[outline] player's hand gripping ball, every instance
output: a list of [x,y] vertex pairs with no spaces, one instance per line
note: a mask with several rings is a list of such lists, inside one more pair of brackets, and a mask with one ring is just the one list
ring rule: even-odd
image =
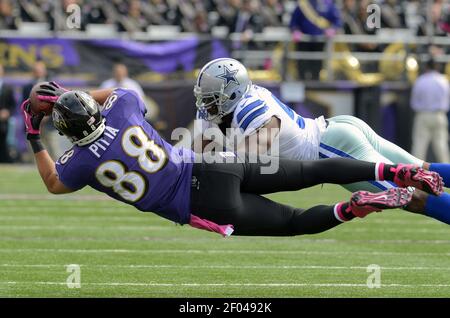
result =
[[54,104],[60,96],[69,90],[62,87],[57,83],[52,81],[53,82],[41,82],[35,85],[32,89],[29,97],[30,103],[30,108],[31,114],[36,115],[43,113],[46,115],[51,115]]

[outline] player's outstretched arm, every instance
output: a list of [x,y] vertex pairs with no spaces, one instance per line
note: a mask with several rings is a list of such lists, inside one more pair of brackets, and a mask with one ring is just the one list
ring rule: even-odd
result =
[[55,163],[46,150],[42,148],[42,150],[34,154],[35,156],[37,166],[41,177],[49,192],[55,194],[61,194],[74,192],[74,190],[68,188],[59,180],[57,172],[55,167]]
[[44,112],[38,115],[32,115],[29,108],[30,106],[29,100],[27,100],[22,103],[21,108],[25,123],[27,137],[33,150],[35,157],[37,166],[41,177],[49,192],[55,194],[60,194],[74,192],[73,190],[68,188],[60,181],[55,167],[55,163],[43,146],[40,139],[40,124],[44,116]]

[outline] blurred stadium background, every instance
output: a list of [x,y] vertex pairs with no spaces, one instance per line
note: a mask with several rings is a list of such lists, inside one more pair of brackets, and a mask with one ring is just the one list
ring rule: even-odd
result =
[[[0,162],[9,164],[0,167],[0,296],[338,296],[446,296],[450,295],[448,233],[446,226],[423,218],[398,212],[370,218],[311,238],[280,239],[232,238],[225,241],[207,233],[173,227],[169,222],[141,214],[117,202],[105,201],[93,191],[85,190],[79,196],[47,197],[36,172],[27,165],[33,161],[25,140],[19,106],[37,80],[54,80],[68,88],[91,89],[97,87],[126,86],[138,90],[147,101],[148,119],[168,140],[174,127],[189,127],[195,115],[193,88],[195,77],[200,67],[213,58],[232,56],[248,66],[253,81],[268,88],[303,116],[352,114],[365,120],[382,136],[410,151],[413,114],[410,105],[411,87],[429,59],[434,59],[450,78],[450,6],[448,1],[357,0],[91,0],[0,0]],[[300,206],[341,200],[349,195],[338,187],[324,187],[298,194],[282,194],[275,198]],[[81,263],[87,288],[75,290],[65,288],[65,264]],[[384,265],[387,289],[366,289],[366,269],[370,263]],[[70,145],[58,136],[48,120],[44,129],[44,141],[55,159]],[[213,285],[222,280],[226,286]],[[427,159],[434,159],[431,150]],[[328,12],[321,17],[316,12]]]

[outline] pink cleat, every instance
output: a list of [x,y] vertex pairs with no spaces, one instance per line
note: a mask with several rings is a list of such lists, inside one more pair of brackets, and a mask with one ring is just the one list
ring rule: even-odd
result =
[[411,186],[424,191],[428,193],[436,195],[440,195],[443,191],[443,186],[444,186],[442,177],[438,173],[425,170],[415,165],[409,164],[399,164],[394,168],[389,169],[395,173],[394,181],[398,186],[402,187],[406,187]]
[[353,193],[350,202],[349,208],[354,216],[362,218],[369,214],[373,212],[379,212],[385,209],[389,209],[402,208],[410,202],[412,198],[412,192],[405,188],[393,188],[386,191],[377,193],[373,193],[365,191],[360,191]]

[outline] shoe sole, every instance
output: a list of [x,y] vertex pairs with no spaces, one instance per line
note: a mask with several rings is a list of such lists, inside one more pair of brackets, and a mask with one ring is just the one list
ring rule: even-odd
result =
[[404,165],[401,169],[397,171],[396,176],[399,182],[396,182],[400,187],[411,186],[426,192],[430,194],[440,195],[443,191],[444,184],[442,178],[437,173],[425,170],[421,168],[410,165]]
[[441,177],[439,175],[437,178],[430,173],[420,168],[419,168],[412,178],[413,183],[414,182],[419,182],[421,185],[421,190],[425,191],[425,192],[437,195],[441,194],[443,191],[443,182]]
[[361,191],[357,192],[353,195],[351,200],[357,206],[362,207],[367,206],[371,206],[377,208],[381,210],[386,209],[392,209],[402,207],[409,203],[412,198],[412,193],[408,189],[402,188],[393,188],[386,191],[378,193],[373,193],[365,191]]

